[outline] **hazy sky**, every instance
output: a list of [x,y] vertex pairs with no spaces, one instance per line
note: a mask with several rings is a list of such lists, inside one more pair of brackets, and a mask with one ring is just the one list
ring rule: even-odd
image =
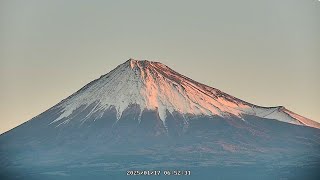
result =
[[239,98],[259,105],[268,106],[282,105],[295,112],[320,122],[320,82],[320,2],[316,0],[261,0],[181,1],[172,0],[144,1],[135,0],[125,1],[118,0],[110,1],[76,0],[60,1],[32,0],[26,1],[0,0],[0,115],[0,134],[28,120],[56,104],[89,82],[108,72],[131,57],[137,59],[147,59],[160,61],[177,71],[195,80],[217,88]]

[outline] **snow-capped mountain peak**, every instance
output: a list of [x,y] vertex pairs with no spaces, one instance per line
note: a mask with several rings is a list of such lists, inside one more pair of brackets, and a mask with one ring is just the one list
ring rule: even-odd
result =
[[59,103],[56,107],[62,109],[63,113],[51,123],[58,122],[61,124],[68,123],[70,119],[69,116],[79,108],[84,106],[87,107],[94,104],[94,106],[85,118],[88,118],[94,114],[97,118],[102,116],[102,112],[113,107],[117,110],[117,118],[119,119],[124,111],[131,105],[139,105],[141,110],[140,114],[145,109],[158,111],[161,120],[164,122],[168,113],[178,112],[185,115],[201,115],[210,116],[215,115],[223,117],[237,116],[241,118],[244,115],[253,115],[301,125],[306,125],[316,127],[318,123],[305,123],[306,119],[301,116],[276,108],[266,108],[254,105],[238,99],[219,90],[197,82],[176,72],[162,63],[144,60],[138,60],[130,59],[113,70],[88,84],[78,91],[66,99]]

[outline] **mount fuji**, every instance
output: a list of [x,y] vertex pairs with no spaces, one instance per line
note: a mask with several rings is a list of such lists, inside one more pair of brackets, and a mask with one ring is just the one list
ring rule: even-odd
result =
[[[136,178],[160,179],[168,177],[182,177],[188,179],[213,179],[211,177],[226,179],[244,178],[249,179],[315,179],[319,178],[318,168],[320,164],[320,124],[293,112],[282,106],[272,107],[263,107],[246,102],[212,87],[200,83],[178,73],[162,63],[144,60],[130,59],[108,73],[93,81],[48,110],[0,136],[0,179],[125,179],[140,176]],[[147,175],[142,173],[152,171],[159,171],[160,175]]]

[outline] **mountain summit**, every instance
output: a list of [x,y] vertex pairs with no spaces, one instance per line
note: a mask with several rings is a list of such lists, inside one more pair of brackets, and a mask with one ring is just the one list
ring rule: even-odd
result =
[[138,105],[140,109],[138,118],[141,118],[142,110],[155,110],[165,125],[165,120],[168,114],[177,113],[184,115],[196,115],[230,117],[236,116],[244,120],[244,115],[250,115],[269,119],[273,119],[294,124],[313,127],[320,128],[320,124],[316,122],[296,114],[281,106],[277,107],[265,107],[257,106],[234,97],[219,90],[200,83],[178,73],[162,63],[145,60],[139,60],[129,59],[107,74],[91,82],[56,106],[63,113],[50,123],[58,125],[66,124],[70,121],[73,113],[78,109],[85,109],[90,106],[88,113],[81,119],[73,119],[82,122],[90,118],[96,119],[101,117],[105,111],[111,108],[115,109],[117,113],[117,119],[120,119],[124,111],[129,107],[133,105]]

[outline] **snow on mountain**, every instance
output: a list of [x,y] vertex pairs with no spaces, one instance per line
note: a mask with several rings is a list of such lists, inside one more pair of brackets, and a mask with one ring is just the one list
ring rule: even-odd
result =
[[241,118],[245,115],[252,115],[269,119],[274,119],[289,123],[320,128],[320,124],[296,114],[282,107],[262,107],[251,104],[234,97],[216,89],[197,82],[176,72],[165,65],[158,62],[154,62],[145,60],[142,61],[130,59],[116,68],[115,69],[88,84],[72,95],[55,106],[55,108],[61,108],[63,112],[60,116],[51,123],[55,123],[64,124],[69,122],[70,118],[68,118],[74,111],[82,106],[87,107],[92,104],[97,104],[86,117],[87,118],[100,113],[96,118],[101,117],[104,111],[112,107],[116,108],[118,120],[120,118],[124,110],[131,105],[138,104],[141,109],[140,116],[143,109],[157,110],[162,121],[165,121],[168,110],[171,113],[176,111],[184,115],[204,115],[208,116],[215,115],[223,117],[237,116]]

